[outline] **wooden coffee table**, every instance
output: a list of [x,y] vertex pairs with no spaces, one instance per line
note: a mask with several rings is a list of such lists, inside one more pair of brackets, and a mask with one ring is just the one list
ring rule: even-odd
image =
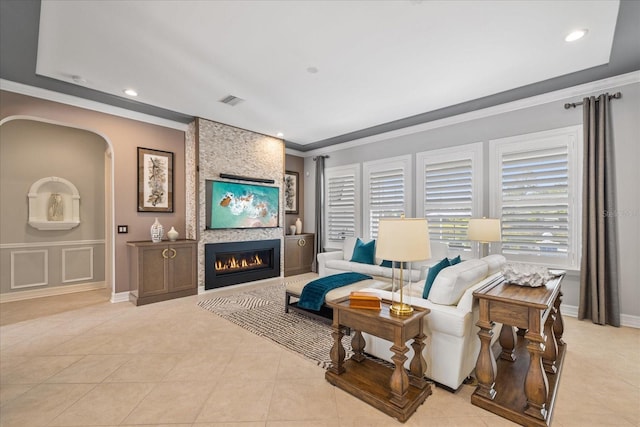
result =
[[[334,342],[331,352],[332,365],[326,373],[325,378],[332,384],[348,392],[400,421],[405,422],[426,399],[431,393],[431,386],[423,377],[427,364],[422,356],[424,347],[423,318],[429,313],[428,309],[415,307],[412,315],[399,317],[389,313],[390,301],[383,301],[381,310],[357,309],[349,307],[349,301],[346,297],[328,303],[333,309],[333,334]],[[392,369],[379,362],[367,358],[364,354],[365,342],[361,332],[366,332],[394,343],[390,350],[395,354],[391,357],[396,367]],[[342,342],[344,328],[349,328],[353,331],[352,348],[354,353],[352,357],[345,361],[345,351]],[[409,374],[404,367],[408,350],[406,341],[413,338],[412,346],[414,351]]]

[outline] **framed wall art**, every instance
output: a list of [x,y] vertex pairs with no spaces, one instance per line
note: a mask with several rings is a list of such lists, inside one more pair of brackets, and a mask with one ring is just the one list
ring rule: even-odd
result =
[[139,147],[137,148],[138,156],[137,166],[138,168],[138,212],[174,212],[173,201],[173,153],[169,152]]
[[298,196],[298,180],[299,176],[298,172],[290,171],[285,171],[284,184],[284,194],[285,214],[298,214],[299,199]]

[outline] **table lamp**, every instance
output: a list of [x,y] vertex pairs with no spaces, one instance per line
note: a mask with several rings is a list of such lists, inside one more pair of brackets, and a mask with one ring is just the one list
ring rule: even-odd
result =
[[[414,308],[404,300],[404,275],[405,263],[409,262],[428,260],[431,256],[428,223],[425,218],[382,218],[379,222],[376,246],[376,257],[392,262],[392,304],[390,308],[391,313],[399,316],[412,314]],[[395,276],[395,266],[399,264],[399,281]],[[409,290],[411,285],[411,277],[409,277]]]
[[496,242],[501,240],[501,226],[500,219],[488,218],[477,218],[475,219],[470,219],[468,225],[468,239],[472,241],[476,241],[480,243],[480,256],[482,257],[486,256],[485,250],[489,242]]

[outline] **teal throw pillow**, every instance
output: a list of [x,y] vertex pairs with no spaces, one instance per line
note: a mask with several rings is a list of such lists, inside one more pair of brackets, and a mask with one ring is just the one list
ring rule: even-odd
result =
[[392,261],[388,260],[383,260],[380,266],[390,268],[392,268]]
[[369,264],[373,265],[375,263],[374,259],[375,249],[375,239],[365,244],[358,238],[355,245],[352,256],[351,261],[365,264]]
[[454,258],[449,259],[449,262],[451,266],[455,265],[461,262],[461,256],[459,255]]
[[439,272],[445,268],[450,266],[449,260],[445,257],[440,261],[436,264],[429,268],[429,272],[425,281],[425,285],[423,291],[423,298],[427,299],[431,288]]

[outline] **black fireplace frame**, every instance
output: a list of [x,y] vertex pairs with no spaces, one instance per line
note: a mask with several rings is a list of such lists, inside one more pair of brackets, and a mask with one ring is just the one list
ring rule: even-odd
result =
[[[205,290],[207,290],[253,281],[276,277],[280,277],[281,251],[281,240],[277,239],[261,240],[233,242],[209,243],[205,244]],[[253,270],[246,270],[233,273],[216,274],[215,264],[217,260],[217,254],[233,252],[270,250],[273,249],[273,260],[269,267]]]

